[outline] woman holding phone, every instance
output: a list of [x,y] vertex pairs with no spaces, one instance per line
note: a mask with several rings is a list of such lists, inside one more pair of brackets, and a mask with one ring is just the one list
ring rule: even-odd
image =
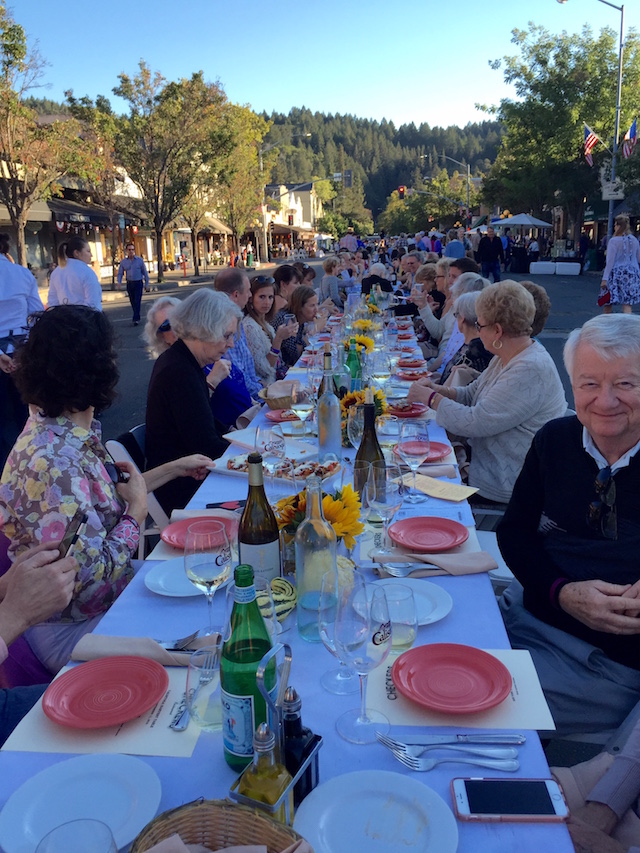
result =
[[119,463],[117,467],[102,444],[100,426],[94,418],[95,410],[105,410],[113,400],[118,379],[112,325],[104,314],[84,306],[62,305],[42,313],[33,325],[28,341],[16,352],[15,384],[30,407],[30,415],[8,458],[0,483],[0,527],[10,540],[9,555],[12,562],[26,549],[44,542],[60,541],[77,510],[84,511],[88,517],[71,552],[79,565],[72,599],[68,607],[49,621],[30,628],[25,636],[36,656],[53,674],[66,663],[78,638],[91,631],[133,576],[132,558],[138,547],[140,529],[147,517],[146,494],[177,476],[190,475],[202,479],[206,474],[207,457],[197,455],[169,463],[142,475],[132,464]]

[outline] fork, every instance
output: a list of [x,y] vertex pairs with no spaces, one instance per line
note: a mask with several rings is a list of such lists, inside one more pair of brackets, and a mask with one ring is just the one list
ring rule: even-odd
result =
[[476,745],[440,744],[436,743],[423,746],[405,744],[376,732],[377,740],[394,753],[406,755],[413,758],[418,758],[426,751],[430,749],[441,749],[447,751],[459,752],[497,759],[506,759],[517,758],[518,754],[517,749],[510,747],[495,747]]
[[433,564],[427,563],[391,562],[393,563],[383,563],[381,564],[384,569],[390,576],[398,578],[406,578],[415,571],[423,569],[432,570],[437,570],[439,567]]
[[394,755],[400,763],[415,771],[422,772],[431,770],[438,765],[442,763],[460,763],[473,765],[498,770],[513,772],[517,771],[520,767],[518,759],[499,759],[463,757],[446,757],[430,759],[412,757],[398,751],[392,750]]
[[187,649],[190,644],[195,640],[199,632],[197,629],[195,632],[185,637],[174,640],[163,641],[161,640],[155,640],[161,647],[168,651],[181,651]]

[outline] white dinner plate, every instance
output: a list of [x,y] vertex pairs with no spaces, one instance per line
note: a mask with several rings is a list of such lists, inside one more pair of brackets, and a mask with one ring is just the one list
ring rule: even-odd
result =
[[0,813],[0,847],[7,853],[33,853],[41,839],[52,829],[68,821],[86,818],[99,819],[110,826],[119,850],[131,843],[136,836],[156,814],[161,799],[161,783],[155,771],[142,760],[128,755],[95,754],[76,757],[54,764],[26,781],[9,799]]
[[378,580],[375,584],[390,585],[403,585],[412,589],[415,599],[419,625],[428,625],[441,620],[451,611],[453,603],[452,599],[448,592],[439,586],[421,578],[386,578]]
[[360,850],[369,853],[388,853],[392,851],[419,851],[423,853],[456,853],[458,842],[458,830],[453,814],[441,797],[421,782],[394,772],[384,771],[358,771],[335,777],[315,788],[301,804],[295,816],[294,827],[314,848],[315,853],[353,853]]
[[184,557],[180,556],[160,562],[148,571],[144,579],[146,587],[156,594],[173,597],[189,597],[205,594],[193,585],[186,576],[184,565]]

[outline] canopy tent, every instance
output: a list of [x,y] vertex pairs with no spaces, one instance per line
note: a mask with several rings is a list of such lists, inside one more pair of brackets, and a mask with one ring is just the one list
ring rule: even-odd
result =
[[524,213],[503,219],[491,222],[492,226],[505,227],[515,227],[519,226],[537,228],[553,228],[552,223],[546,222]]

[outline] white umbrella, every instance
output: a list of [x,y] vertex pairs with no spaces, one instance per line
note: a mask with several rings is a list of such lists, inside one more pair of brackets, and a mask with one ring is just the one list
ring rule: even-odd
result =
[[492,225],[500,227],[508,227],[519,226],[539,228],[551,228],[553,227],[551,223],[540,220],[525,213],[493,222]]

